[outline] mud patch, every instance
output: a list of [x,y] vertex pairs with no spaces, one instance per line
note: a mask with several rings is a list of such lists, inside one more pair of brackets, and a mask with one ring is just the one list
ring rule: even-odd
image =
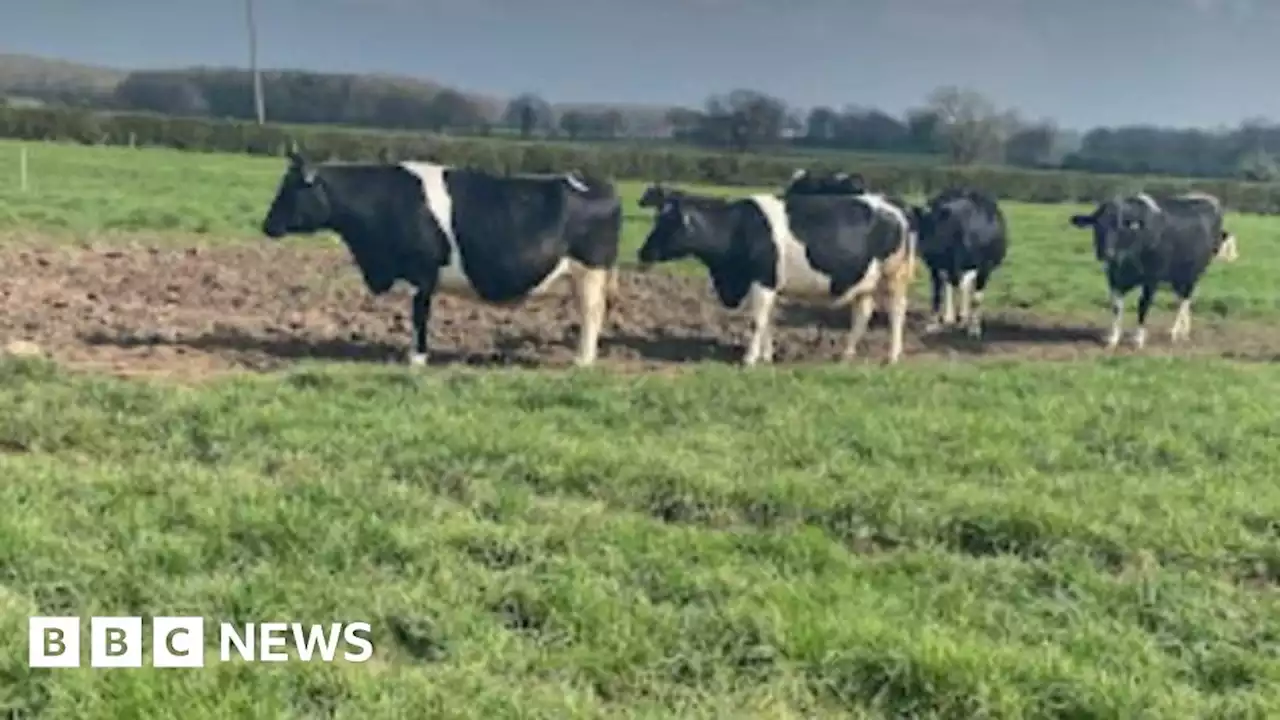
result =
[[[134,247],[8,246],[0,250],[1,343],[29,343],[62,364],[126,374],[161,373],[192,377],[237,370],[268,371],[305,359],[374,363],[400,363],[409,344],[409,289],[400,286],[382,297],[369,296],[344,248],[263,243],[210,248]],[[631,370],[700,362],[737,363],[750,328],[745,312],[720,308],[705,278],[623,270],[602,336],[601,363]],[[576,306],[566,282],[555,295],[514,308],[489,308],[469,301],[437,297],[429,330],[433,364],[567,367],[572,363],[578,330]],[[987,357],[1068,360],[1108,354],[1097,340],[1105,318],[1087,322],[990,309],[982,343],[955,333],[925,336],[919,307],[910,319],[904,361]],[[833,362],[839,357],[849,322],[848,312],[789,305],[783,306],[774,338],[778,363]],[[1203,320],[1188,347],[1170,348],[1162,325],[1154,325],[1146,354],[1206,355],[1270,361],[1280,357],[1280,330],[1235,322],[1225,327]],[[888,339],[883,317],[877,315],[859,362],[881,363]]]

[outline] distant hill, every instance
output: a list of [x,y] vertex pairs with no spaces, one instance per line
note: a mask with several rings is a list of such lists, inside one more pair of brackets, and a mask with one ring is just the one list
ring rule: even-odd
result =
[[38,99],[46,101],[71,103],[79,97],[85,101],[73,104],[95,104],[110,98],[116,86],[128,75],[128,71],[119,69],[11,53],[0,53],[0,94]]
[[[0,53],[0,96],[80,106],[110,108],[129,107],[139,93],[127,93],[128,99],[121,100],[116,90],[131,76],[132,70],[79,63],[21,54]],[[263,68],[264,79],[271,90],[268,94],[268,114],[282,102],[276,95],[297,95],[292,87],[285,91],[289,77],[310,76],[334,84],[360,85],[383,95],[389,91],[426,103],[445,90],[453,90],[465,96],[488,122],[498,122],[510,98],[453,88],[435,80],[391,74],[318,73],[304,70]],[[550,103],[557,113],[573,110],[592,112],[617,111],[627,118],[629,126],[646,135],[665,125],[668,107],[617,103]],[[139,71],[136,75],[165,76],[172,84],[175,78],[206,80],[217,75],[222,81],[229,75],[248,75],[243,68],[191,67]],[[211,110],[207,99],[196,102],[183,98],[195,114],[204,114],[200,108]]]

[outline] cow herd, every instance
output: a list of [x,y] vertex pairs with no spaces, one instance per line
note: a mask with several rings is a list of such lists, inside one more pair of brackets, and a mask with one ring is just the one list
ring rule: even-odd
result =
[[[652,210],[655,219],[636,257],[641,266],[692,258],[706,267],[719,300],[728,308],[748,307],[753,329],[743,360],[746,366],[773,360],[773,308],[782,297],[850,309],[850,328],[843,356],[853,359],[877,304],[888,314],[891,339],[887,362],[894,363],[902,356],[909,287],[922,260],[933,287],[928,332],[961,323],[972,337],[981,338],[984,290],[1008,253],[1008,223],[998,203],[983,191],[965,188],[946,190],[919,207],[867,188],[860,178],[845,173],[821,174],[798,170],[782,191],[738,197],[703,196],[656,184],[647,188],[638,205]],[[581,311],[581,329],[576,364],[594,364],[610,297],[616,298],[623,211],[613,183],[577,173],[507,176],[424,162],[368,164],[314,164],[294,151],[261,229],[270,238],[332,230],[344,241],[372,294],[384,294],[400,279],[413,286],[410,364],[426,363],[432,298],[439,292],[497,305],[514,305],[548,292],[562,277],[570,279]],[[1136,287],[1141,291],[1134,345],[1144,345],[1146,321],[1157,285],[1170,286],[1180,302],[1170,338],[1176,343],[1188,337],[1194,288],[1215,256],[1231,262],[1237,255],[1236,240],[1224,227],[1222,205],[1204,192],[1165,197],[1137,193],[1100,202],[1092,214],[1070,217],[1072,226],[1092,229],[1096,259],[1102,264],[1111,296],[1113,323],[1106,342],[1112,348],[1120,341],[1125,297]]]

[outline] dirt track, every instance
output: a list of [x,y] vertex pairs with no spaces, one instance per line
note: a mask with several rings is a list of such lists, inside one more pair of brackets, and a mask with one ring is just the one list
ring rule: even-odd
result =
[[[264,245],[206,249],[100,249],[69,247],[11,247],[0,250],[1,343],[30,340],[59,362],[123,373],[160,373],[193,376],[238,369],[270,370],[304,358],[400,363],[409,342],[408,291],[401,286],[379,299],[369,296],[344,249]],[[716,304],[706,279],[623,272],[620,298],[614,300],[602,335],[601,360],[610,365],[639,368],[704,361],[735,362],[740,358],[748,327],[745,313],[725,311]],[[445,297],[436,299],[431,323],[432,363],[565,366],[571,363],[577,331],[576,309],[566,285],[562,294],[515,309],[492,309]],[[909,322],[906,360],[1016,356],[1041,359],[1070,359],[1104,354],[1097,340],[1105,316],[1075,323],[989,309],[986,340],[980,345],[956,333],[922,338],[918,303]],[[1280,359],[1280,331],[1236,322],[1221,327],[1198,315],[1190,347],[1174,350],[1167,345],[1167,318],[1156,316],[1147,353],[1208,354],[1267,361]],[[848,324],[848,313],[784,306],[775,337],[777,362],[831,361],[838,358]],[[861,362],[880,362],[888,344],[883,319],[877,314]]]

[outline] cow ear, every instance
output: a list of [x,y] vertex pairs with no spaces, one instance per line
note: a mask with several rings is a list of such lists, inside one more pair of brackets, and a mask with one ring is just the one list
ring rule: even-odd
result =
[[1071,224],[1076,227],[1081,228],[1087,227],[1094,224],[1094,217],[1090,215],[1073,215],[1070,220]]

